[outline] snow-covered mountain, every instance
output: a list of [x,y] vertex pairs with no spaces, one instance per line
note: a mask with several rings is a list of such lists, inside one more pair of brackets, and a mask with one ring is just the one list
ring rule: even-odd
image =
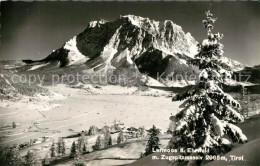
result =
[[117,71],[127,70],[136,71],[154,78],[160,77],[162,80],[169,76],[180,75],[188,75],[197,73],[197,69],[185,63],[197,53],[197,46],[198,42],[192,37],[190,33],[185,33],[179,25],[177,25],[170,20],[166,20],[161,22],[138,16],[130,15],[125,16],[121,16],[113,22],[109,22],[104,20],[92,21],[84,31],[67,42],[60,48],[54,51],[44,59],[39,61],[31,61],[29,60],[23,61],[28,63],[32,66],[29,70],[41,69],[49,66],[68,67],[78,65],[84,65],[86,69],[95,72],[106,71],[110,70]]

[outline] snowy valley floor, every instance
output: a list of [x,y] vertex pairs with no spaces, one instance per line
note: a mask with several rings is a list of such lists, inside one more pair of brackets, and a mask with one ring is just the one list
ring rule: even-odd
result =
[[[88,130],[92,124],[100,128],[106,125],[111,126],[114,120],[120,121],[127,127],[144,127],[148,129],[154,125],[166,131],[170,122],[169,117],[178,111],[179,102],[171,102],[170,93],[165,91],[150,89],[143,91],[134,87],[107,86],[99,87],[95,87],[91,85],[73,86],[58,85],[53,87],[49,87],[51,94],[46,96],[42,94],[34,97],[27,97],[23,96],[21,100],[17,102],[4,101],[1,103],[0,116],[1,127],[0,130],[1,146],[20,144],[28,142],[32,139],[37,139],[40,142],[19,151],[23,157],[29,149],[35,149],[42,158],[49,152],[50,146],[53,140],[57,140],[58,138],[78,133],[84,130]],[[140,153],[132,153],[129,158],[137,159],[144,149],[146,140],[139,142],[144,145],[142,149],[135,143],[129,145],[133,149],[137,149]],[[67,149],[67,153],[69,154],[70,147],[74,139],[66,139]],[[123,161],[118,161],[119,166],[136,160],[125,160]],[[89,140],[89,146],[95,144],[96,136]],[[17,124],[17,128],[12,128],[12,122]],[[102,166],[103,161],[97,161],[94,165],[100,162]],[[166,145],[169,139],[163,144]],[[130,150],[127,147],[125,151]],[[95,156],[95,153],[90,156]]]
[[[24,148],[20,151],[21,156],[24,156],[28,150],[32,149],[36,150],[38,155],[42,158],[48,153],[53,140],[57,140],[58,138],[76,134],[84,130],[88,130],[92,124],[100,128],[106,125],[111,126],[114,120],[120,121],[127,127],[140,127],[144,126],[147,129],[153,125],[165,131],[168,127],[170,122],[169,117],[177,113],[181,102],[171,102],[171,92],[158,89],[112,86],[75,85],[75,86],[58,85],[53,87],[47,87],[51,93],[49,95],[39,94],[34,97],[27,97],[23,96],[19,102],[3,101],[0,106],[0,141],[2,146],[26,143],[33,139],[38,139],[38,144],[37,142],[31,146]],[[125,143],[113,145],[110,147],[84,155],[78,160],[65,159],[56,163],[59,165],[72,165],[77,162],[95,166],[122,165],[130,164],[143,166],[162,165],[169,165],[169,162],[161,160],[156,161],[152,161],[150,156],[138,160],[142,151],[144,151],[147,139],[132,139]],[[249,142],[242,145],[236,145],[226,156],[231,154],[244,155],[245,159],[251,161],[255,160],[260,152],[257,148],[260,143],[260,135],[259,131],[260,121],[260,116],[255,116],[239,125],[248,138]],[[65,138],[66,148],[66,154],[70,154],[70,147],[73,141],[77,141],[77,138]],[[164,135],[159,137],[161,138],[161,148],[165,147],[171,137],[170,135]],[[216,161],[209,164],[220,165],[240,164],[237,162],[224,162]],[[90,136],[88,140],[89,141],[88,148],[95,144],[96,136]],[[12,128],[12,122],[17,124],[17,128]],[[111,138],[116,139],[118,134],[113,134]],[[154,155],[160,156],[160,152]],[[250,165],[256,163],[249,163]]]

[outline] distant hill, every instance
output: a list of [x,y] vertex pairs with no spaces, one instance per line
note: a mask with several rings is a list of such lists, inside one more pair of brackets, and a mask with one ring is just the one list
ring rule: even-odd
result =
[[[236,75],[239,78],[241,78],[241,81],[245,81],[257,84],[260,84],[260,65],[257,65],[253,67],[245,67],[244,69],[237,72]],[[239,74],[241,74],[241,77],[239,77]]]

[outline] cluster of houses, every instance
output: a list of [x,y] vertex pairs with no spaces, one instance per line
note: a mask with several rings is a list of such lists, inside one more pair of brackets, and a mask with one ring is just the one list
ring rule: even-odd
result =
[[145,137],[146,135],[146,131],[144,127],[134,128],[136,127],[128,127],[124,126],[124,123],[122,123],[119,121],[118,121],[115,119],[112,126],[110,128],[110,133],[113,134],[122,132],[123,134],[126,138],[126,139],[141,138]]

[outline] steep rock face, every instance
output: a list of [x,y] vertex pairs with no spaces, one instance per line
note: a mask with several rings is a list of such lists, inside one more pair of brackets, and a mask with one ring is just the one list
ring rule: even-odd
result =
[[[192,37],[190,33],[184,33],[181,27],[168,20],[161,22],[133,15],[128,15],[126,16],[121,16],[116,20],[112,22],[108,22],[104,20],[92,21],[84,31],[67,42],[60,48],[54,51],[44,59],[36,62],[38,64],[44,63],[44,68],[49,67],[47,66],[68,67],[78,65],[85,65],[86,68],[95,72],[111,70],[118,71],[132,70],[128,72],[139,72],[155,78],[156,77],[163,74],[163,79],[174,70],[182,70],[183,73],[187,71],[193,73],[194,68],[186,64],[186,60],[193,57],[197,52],[197,41]],[[32,64],[36,63],[35,61],[26,60],[25,62]],[[37,69],[41,69],[41,65],[36,68],[31,68],[31,70]]]
[[77,36],[77,46],[81,53],[91,58],[99,56],[106,46],[110,47],[113,45],[115,49],[119,52],[125,50],[127,47],[130,52],[130,55],[133,57],[139,56],[148,49],[152,48],[160,50],[168,54],[184,54],[191,57],[197,53],[197,43],[195,39],[189,33],[185,34],[180,26],[176,25],[171,20],[167,20],[162,23],[146,18],[139,17],[137,16],[130,15],[126,16],[122,16],[114,22],[104,22],[97,24],[91,22],[86,30]]

